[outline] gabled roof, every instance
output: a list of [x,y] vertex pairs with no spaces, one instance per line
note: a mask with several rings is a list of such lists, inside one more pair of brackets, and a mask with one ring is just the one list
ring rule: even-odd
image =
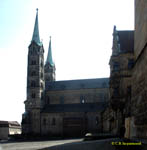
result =
[[118,33],[119,40],[118,41],[120,45],[120,50],[122,53],[125,52],[133,52],[134,50],[134,31],[129,30],[127,31],[117,31]]
[[108,88],[109,86],[109,78],[99,78],[95,79],[89,79],[73,80],[60,81],[46,82],[46,91],[50,91],[63,90],[71,90],[86,89],[101,88]]

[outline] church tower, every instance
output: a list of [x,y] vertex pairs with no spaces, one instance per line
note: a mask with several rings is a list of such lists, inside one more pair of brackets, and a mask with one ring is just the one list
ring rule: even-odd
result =
[[23,115],[24,122],[22,119],[22,126],[26,129],[23,129],[24,134],[25,133],[40,134],[40,109],[42,108],[42,104],[44,89],[44,50],[42,42],[41,43],[39,35],[38,16],[38,9],[37,9],[35,22],[33,36],[32,35],[32,40],[28,48],[28,59],[27,78],[27,99],[25,102],[25,115]]
[[52,54],[51,41],[51,36],[50,38],[49,45],[47,59],[46,58],[45,69],[45,82],[50,81],[48,82],[55,81],[56,80],[55,73],[55,69],[56,71],[55,65],[52,58]]

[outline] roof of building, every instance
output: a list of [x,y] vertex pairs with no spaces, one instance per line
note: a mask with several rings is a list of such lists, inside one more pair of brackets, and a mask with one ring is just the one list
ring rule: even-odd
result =
[[54,66],[54,63],[52,58],[52,54],[51,41],[51,36],[50,38],[49,45],[47,59],[46,60],[46,64],[48,64],[52,66]]
[[40,46],[43,44],[40,42],[39,30],[38,19],[38,9],[35,10],[37,10],[36,15],[35,23],[34,28],[33,36],[32,37],[32,41],[33,41]]
[[16,121],[4,121],[0,120],[0,127],[4,127],[15,126],[19,126],[20,128],[20,124]]
[[90,103],[74,104],[52,104],[45,107],[42,111],[42,113],[49,113],[64,112],[96,112],[103,111],[105,108],[107,104],[106,102],[101,102],[97,103]]
[[89,79],[73,80],[60,81],[46,82],[46,90],[49,91],[64,90],[71,90],[86,89],[101,88],[108,88],[109,86],[109,78],[99,78],[95,79]]
[[134,31],[133,30],[130,30],[126,31],[117,31],[118,33],[119,41],[118,41],[120,45],[120,48],[121,52],[133,52],[134,50]]

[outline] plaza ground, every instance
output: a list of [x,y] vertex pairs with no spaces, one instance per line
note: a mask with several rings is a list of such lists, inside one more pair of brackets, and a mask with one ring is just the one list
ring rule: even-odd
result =
[[133,146],[116,146],[112,145],[112,142],[117,142],[121,140],[117,138],[113,138],[111,139],[107,139],[91,141],[83,141],[83,139],[71,139],[59,140],[41,141],[23,141],[19,142],[17,141],[9,142],[11,141],[1,142],[0,145],[0,150],[109,150],[115,150],[119,149],[119,150],[123,148],[123,150],[127,150],[129,147],[129,150],[130,150],[133,148],[133,150],[143,150],[145,149],[141,147],[143,146],[138,146],[137,148],[131,147]]

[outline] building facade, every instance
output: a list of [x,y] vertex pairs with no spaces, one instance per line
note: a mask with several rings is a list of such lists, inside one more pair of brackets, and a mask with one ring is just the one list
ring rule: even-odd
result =
[[2,140],[6,140],[10,137],[8,136],[11,135],[21,134],[21,128],[20,124],[16,121],[0,121],[0,139]]
[[101,132],[101,112],[105,108],[109,98],[108,92],[109,80],[108,78],[92,79],[74,80],[60,81],[56,81],[56,73],[55,75],[56,68],[52,58],[51,39],[50,37],[47,59],[44,66],[44,48],[42,42],[40,42],[38,22],[38,12],[37,10],[35,23],[34,30],[31,43],[28,48],[28,57],[27,80],[27,97],[25,102],[25,112],[22,117],[22,133],[28,135],[33,135],[56,136],[82,136],[88,132]]
[[147,62],[147,56],[146,58],[147,52],[147,1],[145,0],[135,0],[135,33],[134,40],[135,38],[134,52],[135,62],[132,74],[132,84],[131,103],[131,116],[130,121],[131,125],[130,130],[130,136],[133,137],[146,138],[147,136],[147,93],[147,76],[146,78],[147,68],[146,66]]
[[110,122],[110,124],[113,124],[111,128],[111,131],[116,134],[119,133],[120,127],[124,125],[125,125],[125,118],[130,116],[130,109],[131,105],[130,101],[131,95],[131,86],[132,70],[134,63],[134,31],[117,31],[116,26],[114,26],[113,36],[113,40],[112,55],[109,62],[110,66],[110,81],[109,85],[110,97],[110,106],[112,109],[114,113],[113,114],[113,121]]
[[107,124],[104,130],[113,133],[118,134],[121,126],[125,125],[126,131],[125,136],[129,138],[141,138],[143,139],[147,137],[147,100],[146,102],[147,96],[147,77],[146,79],[147,67],[146,69],[147,59],[146,57],[147,53],[147,0],[134,0],[135,10],[135,31],[117,31],[115,26],[113,33],[113,40],[112,55],[110,59],[110,82],[109,86],[110,96],[109,106],[103,113],[103,124]]
[[126,130],[125,136],[129,138],[146,138],[147,136],[147,85],[147,76],[146,78],[147,68],[146,66],[147,62],[146,54],[147,55],[147,0],[135,0],[135,31],[127,30],[121,31],[116,29],[114,25],[113,35],[112,52],[109,63],[110,67],[110,78],[93,79],[61,81],[56,81],[56,73],[55,75],[56,68],[52,58],[51,44],[51,40],[50,38],[48,53],[45,65],[44,64],[44,51],[43,44],[40,42],[38,24],[38,11],[37,13],[32,41],[29,47],[28,58],[27,90],[27,98],[25,102],[25,112],[22,119],[22,130],[23,134],[37,134],[51,136],[79,136],[83,135],[87,132],[107,132],[119,135],[121,126],[125,126]]

